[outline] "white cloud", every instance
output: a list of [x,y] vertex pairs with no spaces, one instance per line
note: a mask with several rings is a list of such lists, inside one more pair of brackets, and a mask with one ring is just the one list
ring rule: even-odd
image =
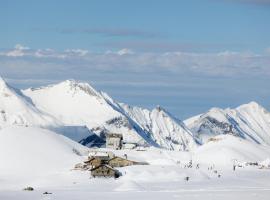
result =
[[122,56],[123,55],[130,55],[134,54],[134,51],[130,49],[126,48],[122,48],[124,49],[121,49],[117,51],[108,50],[104,53],[107,54],[113,54]]
[[120,50],[117,52],[117,54],[122,55],[130,54],[134,54],[134,52],[130,49],[125,48]]
[[261,75],[270,77],[270,54],[266,55],[260,55],[248,52],[233,52],[229,51],[213,53],[194,53],[178,52],[156,53],[135,53],[129,49],[122,49],[118,51],[108,51],[104,53],[91,53],[87,50],[79,49],[68,49],[64,51],[58,51],[51,49],[40,49],[36,50],[20,45],[16,45],[14,49],[0,52],[0,64],[2,69],[11,65],[13,70],[22,70],[22,65],[31,70],[31,73],[40,72],[43,67],[45,74],[50,68],[57,72],[68,71],[67,73],[72,74],[72,70],[76,71],[93,72],[110,71],[133,72],[148,72],[161,73],[165,71],[181,75],[189,75],[191,74],[211,76],[229,76],[233,77],[242,76],[254,76]]
[[20,57],[25,55],[25,51],[29,50],[31,48],[24,46],[23,46],[20,44],[16,44],[13,50],[10,51],[6,53],[7,56],[14,57]]
[[36,57],[40,58],[45,57],[50,57],[55,55],[55,51],[52,49],[43,49],[45,50],[41,49],[36,50],[34,53],[33,51],[33,56]]
[[78,49],[68,49],[66,50],[65,51],[65,52],[71,55],[75,55],[76,57],[76,55],[80,56],[84,56],[88,54],[90,52],[88,50]]

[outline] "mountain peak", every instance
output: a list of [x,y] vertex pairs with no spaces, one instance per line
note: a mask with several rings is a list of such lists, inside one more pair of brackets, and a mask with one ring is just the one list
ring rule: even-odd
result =
[[214,107],[210,109],[209,112],[220,113],[221,112],[222,113],[225,111],[223,109],[216,107]]
[[159,105],[157,105],[152,111],[152,113],[160,114],[165,115],[171,116],[171,115],[166,109]]
[[[69,79],[59,83],[50,85],[44,87],[36,88],[31,88],[27,90],[31,91],[40,90],[46,89],[51,90],[57,90],[75,93],[79,93],[82,92],[92,96],[101,97],[101,94],[97,91],[89,84],[86,82],[81,82],[73,79]],[[26,89],[25,91],[27,91]]]
[[254,101],[252,101],[246,104],[241,105],[236,109],[253,109],[258,110],[256,109],[263,107],[261,105]]
[[178,118],[173,115],[168,111],[164,108],[159,105],[157,106],[155,106],[157,107],[153,109],[152,112],[154,115],[163,115],[164,117],[168,117],[174,120],[175,121],[176,121],[182,125],[182,121],[178,119]]
[[55,85],[64,85],[69,86],[67,87],[74,86],[72,87],[82,84],[88,84],[86,83],[80,82],[73,79],[70,79],[63,81]]
[[58,84],[62,84],[67,85],[73,87],[81,86],[93,88],[88,84],[90,83],[78,81],[73,79],[69,79],[67,80],[66,80]]
[[153,109],[156,110],[159,112],[164,111],[162,112],[166,112],[166,110],[162,107],[159,105],[158,105]]
[[67,84],[70,88],[72,90],[78,91],[82,91],[90,95],[99,97],[101,96],[100,93],[95,90],[89,83],[85,82],[81,82],[71,79],[69,80],[67,80],[63,82],[63,84]]
[[258,102],[252,101],[250,102],[247,104],[245,104],[253,107],[259,107],[261,105],[257,103]]

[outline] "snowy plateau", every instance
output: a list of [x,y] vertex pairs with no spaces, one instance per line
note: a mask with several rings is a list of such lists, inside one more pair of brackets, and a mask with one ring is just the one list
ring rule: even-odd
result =
[[[270,113],[256,102],[251,102],[235,108],[213,108],[206,112],[182,121],[159,106],[151,110],[143,108],[130,106],[112,99],[108,94],[96,90],[87,83],[69,80],[53,85],[23,90],[16,89],[8,84],[4,79],[0,77],[0,200],[43,200],[130,199],[177,199],[190,200],[197,199],[201,200],[208,199],[254,199],[263,200],[269,199],[270,193]],[[86,160],[90,151],[111,151],[116,155],[120,157],[126,156],[130,159],[148,163],[150,165],[137,165],[118,168],[122,175],[118,178],[94,178],[89,171],[74,170],[75,165]],[[131,149],[112,150],[104,148],[107,133],[115,133],[122,134],[124,143],[138,144],[139,148]],[[34,191],[24,191],[25,187],[33,187]]]

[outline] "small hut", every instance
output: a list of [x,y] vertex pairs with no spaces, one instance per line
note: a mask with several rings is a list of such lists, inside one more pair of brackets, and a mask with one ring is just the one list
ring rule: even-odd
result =
[[91,170],[91,174],[94,178],[97,177],[112,177],[117,178],[121,175],[119,171],[115,169],[108,165],[104,164],[100,165],[92,169]]
[[122,144],[123,138],[122,134],[110,133],[106,135],[106,148],[114,149],[118,150],[122,148]]

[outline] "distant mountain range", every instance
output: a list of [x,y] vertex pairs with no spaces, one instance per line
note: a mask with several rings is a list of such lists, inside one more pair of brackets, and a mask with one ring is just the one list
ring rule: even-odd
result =
[[21,91],[12,87],[0,77],[0,128],[11,126],[27,126],[40,127],[52,130],[68,137],[86,146],[103,146],[106,133],[122,133],[125,142],[158,147],[172,150],[187,151],[193,150],[197,147],[206,143],[214,137],[227,134],[245,139],[258,144],[266,145],[270,145],[270,113],[261,106],[254,102],[240,106],[235,109],[226,109],[214,108],[204,113],[186,120],[183,122],[172,115],[163,108],[159,106],[152,110],[136,107],[132,107],[126,104],[117,102],[104,92],[97,91],[87,83],[83,83],[72,80],[65,81],[58,84],[37,88],[31,88]]
[[242,105],[234,109],[226,108],[228,109],[213,108],[206,112],[202,114],[191,118],[184,121],[185,123],[196,136],[198,138],[199,138],[201,143],[205,143],[212,137],[223,134],[230,134],[259,144],[270,145],[270,113],[264,108],[255,102],[250,102],[250,103]]

